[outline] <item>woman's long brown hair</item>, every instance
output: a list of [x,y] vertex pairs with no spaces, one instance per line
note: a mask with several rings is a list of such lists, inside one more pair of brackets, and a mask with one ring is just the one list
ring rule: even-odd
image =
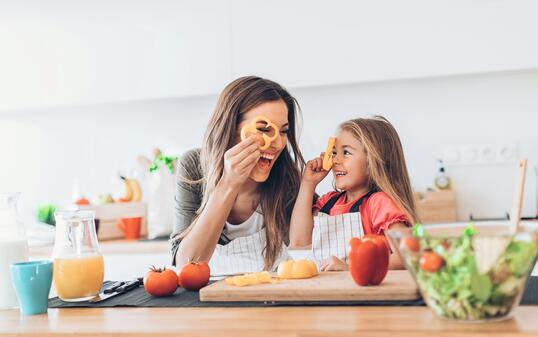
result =
[[[265,270],[269,270],[274,264],[280,253],[284,239],[288,234],[291,214],[300,185],[300,173],[305,163],[298,146],[297,137],[299,107],[297,101],[281,86],[273,81],[253,76],[247,76],[235,80],[226,86],[219,98],[215,109],[207,127],[200,156],[200,164],[203,175],[202,182],[203,198],[200,206],[196,213],[197,217],[204,210],[212,193],[223,174],[225,152],[235,145],[239,132],[238,128],[242,120],[244,113],[264,103],[282,100],[287,105],[289,130],[287,134],[287,147],[280,155],[274,164],[267,180],[260,184],[260,204],[264,220],[264,226],[267,238],[264,253]],[[180,236],[184,237],[189,231],[190,227]],[[196,218],[191,225],[195,225]]]
[[396,130],[390,122],[385,118],[381,116],[376,116],[372,118],[360,118],[347,121],[340,125],[338,129],[347,131],[353,134],[356,139],[362,144],[366,153],[369,185],[370,190],[384,192],[395,202],[406,215],[412,224],[419,222],[408,172],[400,139]]

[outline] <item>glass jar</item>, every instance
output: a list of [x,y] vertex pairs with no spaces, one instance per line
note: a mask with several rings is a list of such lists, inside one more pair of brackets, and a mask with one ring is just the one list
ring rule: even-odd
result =
[[61,300],[73,302],[87,300],[98,294],[103,284],[104,272],[104,261],[99,249],[95,227],[94,211],[65,211],[55,212],[56,226],[55,244],[53,250],[53,281],[56,293]]
[[12,285],[10,275],[10,264],[15,263],[28,261],[28,248],[27,239],[23,223],[17,213],[17,202],[21,193],[0,193],[0,309],[14,308],[18,307],[18,303],[15,291]]

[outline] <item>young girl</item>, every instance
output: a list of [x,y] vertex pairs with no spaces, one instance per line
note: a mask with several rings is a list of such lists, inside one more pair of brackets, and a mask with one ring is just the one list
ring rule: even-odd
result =
[[[322,271],[347,270],[347,250],[349,239],[354,236],[359,237],[365,234],[382,234],[389,228],[408,226],[417,221],[417,217],[410,183],[400,140],[396,131],[387,119],[377,116],[373,118],[361,118],[347,121],[340,124],[332,157],[332,170],[336,190],[328,193],[317,199],[312,207],[316,187],[329,172],[322,168],[323,155],[308,162],[302,178],[298,197],[292,213],[290,232],[290,245],[299,247],[311,244],[313,256]],[[391,254],[389,268],[403,268],[396,254]]]

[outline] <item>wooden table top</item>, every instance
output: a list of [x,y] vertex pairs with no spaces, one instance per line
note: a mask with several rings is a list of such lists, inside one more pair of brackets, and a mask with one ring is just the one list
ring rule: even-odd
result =
[[158,336],[258,336],[356,336],[360,334],[364,336],[400,336],[419,337],[446,336],[538,336],[538,307],[524,306],[516,309],[512,318],[503,321],[484,324],[459,323],[436,318],[433,312],[426,307],[286,307],[264,308],[89,308],[49,309],[48,314],[32,316],[21,316],[17,310],[0,311],[0,336],[95,336],[141,336],[151,334]]

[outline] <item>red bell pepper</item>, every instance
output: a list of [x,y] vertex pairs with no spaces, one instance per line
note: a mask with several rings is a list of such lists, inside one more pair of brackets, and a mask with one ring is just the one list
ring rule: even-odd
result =
[[351,239],[349,243],[350,247],[349,259],[350,261],[349,267],[352,277],[356,283],[362,286],[373,285],[379,285],[383,280],[388,272],[389,258],[390,253],[388,244],[384,235],[374,235],[370,234],[365,236],[362,240],[356,237]]

